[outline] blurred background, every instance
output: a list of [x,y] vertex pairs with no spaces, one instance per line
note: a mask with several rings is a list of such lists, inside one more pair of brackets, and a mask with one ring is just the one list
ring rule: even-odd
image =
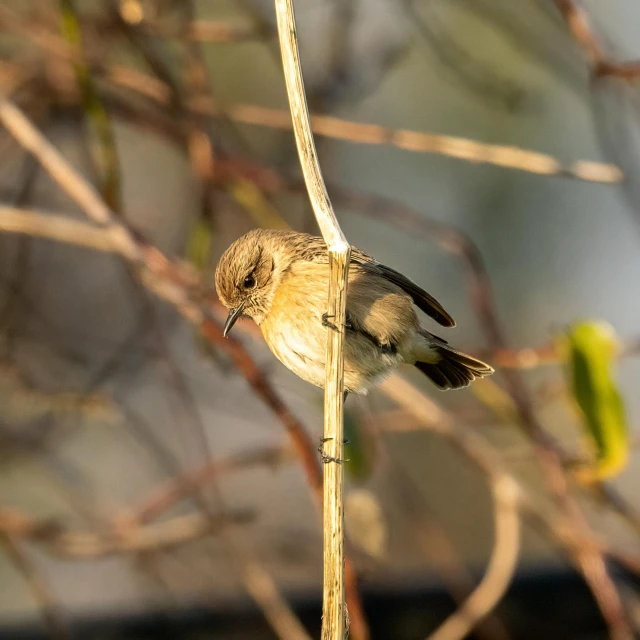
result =
[[[0,4],[0,163],[0,638],[266,638],[319,638],[322,577],[321,464],[316,450],[322,430],[322,391],[299,380],[274,358],[251,321],[240,321],[227,341],[220,336],[225,313],[216,298],[212,277],[218,258],[231,242],[255,226],[318,232],[300,175],[284,87],[273,3],[263,0],[6,0]],[[349,242],[412,278],[440,300],[459,325],[442,336],[494,365],[498,373],[458,393],[438,393],[418,372],[403,371],[366,397],[350,397],[346,403],[347,457],[348,605],[353,639],[482,638],[630,639],[640,634],[640,460],[638,455],[640,408],[640,138],[640,6],[632,0],[605,3],[561,0],[295,0],[302,64],[319,157],[336,213]],[[124,225],[126,241],[111,240],[113,225]]]

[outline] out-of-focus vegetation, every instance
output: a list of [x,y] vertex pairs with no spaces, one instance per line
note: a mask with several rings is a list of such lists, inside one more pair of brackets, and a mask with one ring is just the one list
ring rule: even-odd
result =
[[[323,395],[282,368],[268,351],[255,324],[241,319],[234,337],[222,339],[224,315],[211,278],[220,253],[252,226],[317,231],[300,175],[290,124],[271,2],[170,0],[3,1],[0,5],[0,192],[0,564],[0,637],[16,638],[36,626],[53,638],[89,637],[119,627],[123,637],[317,638],[323,542],[318,508],[323,479],[318,451]],[[533,638],[634,638],[639,627],[640,515],[638,455],[640,310],[635,292],[640,276],[638,153],[639,5],[629,0],[614,5],[570,0],[295,0],[303,68],[318,152],[336,213],[351,243],[410,276],[436,296],[458,321],[451,341],[495,365],[496,375],[466,391],[442,394],[406,370],[366,397],[349,397],[346,409],[348,576],[346,593],[353,639]],[[126,622],[128,614],[147,615],[151,623]]]

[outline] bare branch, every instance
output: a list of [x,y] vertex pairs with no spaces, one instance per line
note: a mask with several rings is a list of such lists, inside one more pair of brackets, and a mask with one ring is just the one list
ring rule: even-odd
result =
[[628,82],[633,82],[640,78],[640,60],[620,62],[612,60],[605,51],[593,29],[587,11],[573,0],[554,0],[556,6],[563,16],[573,37],[582,49],[591,64],[593,76],[605,76],[618,78]]
[[72,244],[89,249],[102,252],[119,253],[119,249],[109,235],[105,234],[104,229],[74,220],[66,216],[0,205],[0,231],[20,234]]
[[7,533],[0,533],[0,542],[12,563],[22,574],[34,598],[42,611],[42,615],[47,625],[52,640],[66,640],[70,637],[64,620],[61,615],[59,606],[48,583],[32,562],[22,547],[22,543]]
[[136,244],[125,227],[116,221],[112,213],[96,192],[60,155],[57,151],[37,130],[17,107],[4,97],[0,95],[0,120],[22,146],[33,154],[41,164],[67,193],[72,198],[80,205],[90,218],[105,229],[124,255],[135,262],[140,256]]
[[[618,185],[623,179],[622,171],[614,165],[582,160],[566,164],[549,155],[512,146],[487,144],[472,139],[384,127],[380,125],[354,122],[330,116],[315,114],[311,116],[312,132],[319,136],[361,144],[390,146],[413,152],[437,154],[473,163],[486,164],[543,175],[565,177],[586,181]],[[284,130],[291,130],[291,121],[288,113],[281,110],[255,105],[241,104],[221,106],[207,99],[190,102],[190,108],[197,113],[211,117],[225,116],[239,123]],[[168,92],[164,84],[128,67],[114,66],[106,70],[106,77],[112,82],[164,103],[168,101]]]
[[253,519],[253,514],[246,512],[232,513],[228,515],[212,517],[207,514],[195,513],[177,517],[161,522],[142,525],[128,523],[100,533],[76,530],[67,531],[50,521],[39,521],[25,516],[17,512],[8,512],[3,509],[0,513],[0,534],[29,539],[41,544],[53,555],[70,559],[103,557],[121,553],[133,553],[158,549],[174,546],[218,532],[222,527],[249,522]]

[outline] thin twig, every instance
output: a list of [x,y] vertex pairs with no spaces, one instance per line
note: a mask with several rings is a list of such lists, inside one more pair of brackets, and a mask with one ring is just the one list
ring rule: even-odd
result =
[[582,49],[590,63],[593,76],[603,76],[614,77],[629,82],[636,82],[640,77],[640,60],[619,62],[611,59],[606,52],[594,30],[586,10],[573,0],[554,0],[555,5],[564,18],[573,37]]
[[0,120],[22,146],[33,154],[56,181],[83,209],[91,219],[103,227],[113,240],[130,259],[140,258],[137,246],[126,227],[115,219],[112,213],[93,188],[62,159],[57,151],[35,128],[16,105],[0,95]]
[[[361,144],[390,146],[413,152],[442,155],[464,161],[481,164],[488,164],[541,175],[563,177],[608,184],[620,184],[623,179],[623,172],[614,165],[582,160],[566,164],[549,155],[512,146],[487,144],[467,138],[426,133],[402,129],[393,129],[379,125],[354,122],[330,116],[315,114],[310,117],[314,135]],[[240,123],[289,131],[292,125],[288,112],[263,106],[244,104],[226,104],[223,110],[214,102],[204,99],[188,104],[193,111],[212,117],[224,116]],[[106,70],[105,77],[113,83],[129,89],[163,103],[168,101],[166,85],[127,67],[113,66]]]
[[216,477],[233,470],[239,470],[258,465],[276,466],[287,460],[292,460],[292,450],[288,447],[278,446],[244,452],[219,460],[213,460],[201,467],[189,473],[174,479],[157,487],[138,505],[133,507],[125,517],[125,521],[134,521],[140,523],[146,522],[156,517],[179,501],[192,494],[201,486],[210,482]]
[[67,640],[70,636],[65,622],[61,614],[59,606],[48,583],[32,562],[22,547],[21,542],[15,539],[13,535],[6,533],[0,533],[0,543],[14,565],[22,574],[33,596],[41,610],[52,640]]
[[[293,5],[292,0],[275,0],[275,5],[285,80],[296,142],[302,170],[311,204],[319,227],[327,246],[329,261],[328,315],[336,329],[328,331],[326,361],[324,416],[324,441],[330,460],[324,467],[323,528],[324,565],[322,631],[322,640],[342,640],[348,631],[345,607],[344,546],[343,443],[344,437],[343,416],[344,364],[343,347],[348,276],[351,248],[339,225],[330,202],[318,162],[307,105],[299,54]],[[359,629],[356,637],[364,637]]]
[[29,518],[19,513],[0,510],[0,534],[24,538],[38,542],[54,555],[69,559],[77,559],[103,557],[121,553],[133,553],[169,547],[216,533],[222,528],[236,524],[243,524],[253,520],[253,514],[248,512],[238,512],[212,518],[208,514],[193,513],[156,523],[144,524],[123,523],[104,532],[98,533],[91,531],[65,530],[48,520],[40,521]]
[[492,554],[485,574],[479,585],[460,608],[455,612],[430,636],[428,640],[461,640],[496,606],[506,591],[516,570],[520,547],[520,520],[518,510],[519,489],[506,474],[491,483],[494,506],[495,535]]
[[86,223],[75,220],[66,216],[0,205],[0,231],[14,233],[72,244],[96,251],[114,253],[119,251],[119,247],[115,244],[110,236],[105,234],[104,230]]
[[[632,635],[627,625],[616,589],[607,573],[604,557],[605,551],[600,544],[594,543],[594,537],[588,525],[582,523],[578,526],[567,518],[564,504],[559,505],[562,511],[559,520],[551,519],[528,498],[518,482],[511,476],[512,481],[520,488],[520,499],[523,508],[539,522],[561,543],[590,588],[601,609],[603,616],[609,625],[612,638],[616,640],[631,640]],[[500,456],[485,442],[468,430],[463,431],[458,428],[446,413],[409,383],[396,375],[381,384],[381,390],[415,416],[427,427],[447,437],[454,444],[490,478],[505,472]]]
[[[456,604],[461,607],[475,588],[474,580],[450,535],[428,503],[421,489],[407,471],[405,461],[396,459],[388,447],[375,447],[376,466],[384,468],[394,492],[409,517],[410,524],[419,546]],[[367,440],[370,434],[377,437],[406,430],[424,430],[423,424],[413,415],[402,409],[397,409],[365,416],[363,423]],[[479,640],[509,640],[509,634],[505,625],[498,616],[490,613],[474,630]]]

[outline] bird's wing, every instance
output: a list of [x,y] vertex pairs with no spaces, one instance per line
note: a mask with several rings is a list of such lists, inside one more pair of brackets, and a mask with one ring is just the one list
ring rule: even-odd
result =
[[353,247],[351,255],[351,263],[356,264],[366,272],[377,275],[398,286],[409,295],[420,309],[440,324],[446,327],[451,327],[455,326],[455,322],[436,299],[409,279],[393,269],[379,263],[369,256]]
[[416,328],[418,323],[411,297],[380,275],[368,273],[358,265],[352,263],[349,272],[348,294],[346,304],[346,324],[347,330],[365,337],[383,351],[395,351]]

